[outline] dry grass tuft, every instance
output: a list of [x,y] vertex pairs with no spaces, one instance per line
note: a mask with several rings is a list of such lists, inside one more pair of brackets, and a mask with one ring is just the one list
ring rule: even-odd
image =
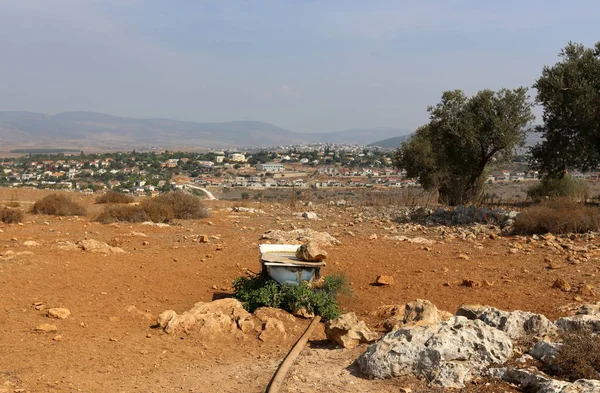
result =
[[131,223],[150,221],[150,218],[142,206],[136,205],[132,205],[128,206],[107,206],[104,210],[95,220],[105,224],[117,222],[133,222]]
[[571,381],[575,381],[579,379],[600,379],[600,338],[590,330],[582,329],[582,330],[571,332],[563,336],[563,344],[551,365],[549,371],[556,376]]
[[18,209],[8,208],[4,208],[0,213],[0,220],[4,223],[19,223],[23,221],[25,215],[23,211]]
[[110,191],[100,196],[96,199],[96,203],[101,204],[109,203],[116,204],[125,204],[134,202],[135,198],[122,192]]
[[183,191],[177,190],[179,191],[172,191],[147,200],[147,203],[152,204],[159,204],[171,208],[173,212],[173,217],[179,219],[197,219],[209,217],[208,209],[206,209],[201,199],[198,197]]
[[584,233],[590,231],[596,231],[600,229],[600,209],[575,202],[566,198],[560,198],[547,201],[530,207],[517,217],[514,224],[514,233],[522,235],[552,233],[558,234],[573,233]]
[[36,202],[33,206],[32,213],[37,214],[41,214],[63,216],[82,216],[86,215],[86,211],[84,207],[77,203],[71,200],[71,198],[61,194],[51,194]]

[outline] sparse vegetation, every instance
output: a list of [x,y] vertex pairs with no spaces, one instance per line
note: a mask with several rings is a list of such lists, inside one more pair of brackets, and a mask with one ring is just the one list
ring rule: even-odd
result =
[[208,211],[204,206],[200,198],[182,191],[175,191],[152,198],[144,199],[140,205],[126,206],[109,206],[105,207],[104,212],[97,217],[97,221],[104,223],[121,222],[137,222],[152,221],[158,223],[166,223],[175,218],[182,219],[195,219],[209,217]]
[[243,303],[245,308],[251,312],[260,307],[273,307],[282,309],[289,312],[293,312],[303,308],[307,311],[321,316],[326,319],[333,319],[340,315],[340,309],[337,303],[337,296],[341,293],[350,293],[347,278],[342,275],[333,275],[324,277],[322,288],[314,288],[304,281],[298,286],[281,285],[264,274],[241,277],[234,280],[233,285],[235,297]]
[[575,381],[579,379],[600,379],[600,338],[590,330],[583,329],[569,333],[563,336],[563,344],[548,371],[555,376],[570,381]]
[[558,234],[571,233],[582,233],[590,231],[596,231],[600,229],[600,209],[575,202],[567,198],[556,198],[530,207],[523,211],[516,219],[514,225],[514,231],[518,234],[535,234],[554,233]]
[[110,191],[100,196],[96,199],[96,203],[101,204],[110,203],[119,204],[133,203],[136,200],[131,196],[121,192]]
[[105,224],[117,222],[143,222],[151,220],[148,214],[142,206],[138,205],[133,205],[129,206],[107,206],[101,214],[95,220]]
[[51,194],[36,202],[35,203],[32,208],[32,213],[37,214],[41,214],[63,216],[82,216],[86,214],[85,208],[81,205],[75,202],[68,196],[61,194]]
[[24,213],[22,210],[11,208],[5,207],[0,213],[0,220],[4,223],[18,223],[22,222],[24,217]]
[[[179,190],[177,191],[172,191],[158,196],[146,201],[146,209],[148,209],[148,204],[150,205],[159,204],[171,208],[173,214],[173,218],[182,219],[197,219],[209,217],[208,209],[206,209],[200,198],[191,194]],[[161,210],[164,212],[167,210],[163,209]]]
[[589,194],[589,187],[587,183],[581,180],[576,179],[570,176],[565,176],[561,178],[553,178],[549,177],[541,180],[540,183],[530,188],[527,192],[528,197],[537,202],[541,201],[543,197],[553,198],[568,198],[574,201],[585,201]]

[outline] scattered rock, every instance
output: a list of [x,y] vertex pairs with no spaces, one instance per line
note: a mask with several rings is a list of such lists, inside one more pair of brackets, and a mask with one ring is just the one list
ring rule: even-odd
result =
[[373,234],[369,236],[369,240],[377,240],[378,238],[377,234]]
[[371,332],[364,322],[358,320],[354,312],[343,314],[343,315],[335,319],[328,321],[325,327],[325,332],[328,339],[337,343],[346,348],[353,348],[360,343],[367,343],[375,341],[378,337],[378,333]]
[[56,325],[52,324],[44,323],[37,326],[36,326],[35,330],[39,332],[54,332],[58,330]]
[[23,246],[28,247],[35,247],[40,246],[40,243],[39,243],[35,241],[29,240],[24,242],[23,241]]
[[470,279],[463,279],[463,280],[461,284],[463,286],[471,288],[477,288],[481,286],[481,283],[475,281]]
[[600,381],[596,380],[588,380],[582,379],[571,383],[564,381],[554,380],[540,374],[536,368],[523,369],[513,368],[503,368],[501,369],[494,369],[490,370],[490,374],[505,381],[516,385],[524,391],[539,393],[595,393],[600,391]]
[[111,246],[105,243],[92,239],[85,239],[76,243],[82,250],[97,253],[109,254],[110,253],[126,253],[123,249],[116,247]]
[[509,337],[503,332],[489,326],[478,320],[469,320],[463,317],[453,317],[449,320],[432,325],[403,328],[387,334],[358,358],[357,363],[360,370],[366,376],[379,379],[411,375],[427,380],[431,385],[454,388],[462,388],[466,382],[481,375],[490,364],[504,364],[512,354],[513,345]]
[[66,308],[50,308],[47,313],[48,317],[59,319],[64,319],[68,318],[71,314],[70,310]]
[[157,323],[166,333],[171,334],[177,332],[186,332],[197,331],[202,334],[210,335],[219,334],[232,334],[239,330],[239,320],[244,320],[252,318],[251,314],[246,311],[238,300],[230,298],[212,301],[207,303],[203,302],[196,303],[193,308],[179,315],[174,310],[167,310],[160,314],[157,319]]
[[302,217],[309,220],[319,220],[319,219],[318,215],[314,212],[304,212],[303,214],[302,212]]
[[465,254],[459,254],[458,258],[464,260],[470,260],[470,256],[469,256]]
[[389,286],[394,284],[394,280],[393,276],[387,275],[378,275],[375,282],[376,285],[385,286]]
[[554,288],[560,289],[561,290],[565,292],[568,292],[572,290],[571,286],[569,282],[562,278],[557,278],[554,282],[552,286]]
[[306,261],[315,262],[324,260],[327,256],[327,252],[321,249],[317,243],[311,241],[308,243],[299,247],[296,252],[296,257],[301,260]]
[[465,317],[472,320],[480,320],[487,325],[505,332],[511,339],[518,339],[527,336],[544,336],[556,334],[556,326],[543,315],[534,313],[517,310],[512,312],[500,310],[489,306],[473,305],[463,305],[457,310],[456,315]]
[[199,242],[202,243],[209,243],[209,237],[206,235],[201,235],[198,239]]
[[545,341],[538,341],[528,352],[532,357],[543,362],[543,363],[548,364],[552,363],[557,355],[560,348],[563,344],[549,342]]
[[326,232],[319,232],[308,228],[306,229],[297,229],[290,231],[274,230],[270,230],[262,234],[261,239],[271,240],[277,243],[284,244],[304,244],[312,241],[316,243],[320,246],[328,246],[340,244],[339,240],[332,236]]
[[274,318],[266,318],[262,324],[262,330],[258,337],[262,342],[278,340],[286,337],[286,332],[284,324],[281,320]]

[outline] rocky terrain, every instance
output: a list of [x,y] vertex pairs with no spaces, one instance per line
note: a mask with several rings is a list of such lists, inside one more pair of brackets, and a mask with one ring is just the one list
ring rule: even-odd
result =
[[[328,254],[323,274],[342,272],[349,278],[353,293],[340,298],[345,320],[320,325],[288,376],[283,392],[442,392],[456,387],[468,392],[517,392],[526,389],[542,392],[597,391],[596,381],[579,381],[572,385],[543,373],[544,365],[560,345],[560,333],[584,325],[599,331],[600,318],[596,312],[600,240],[595,234],[555,236],[513,236],[508,233],[515,212],[476,212],[465,208],[457,214],[430,210],[418,224],[405,219],[408,212],[394,206],[353,206],[346,202],[279,204],[252,202],[206,201],[212,212],[209,219],[180,221],[169,224],[100,224],[92,220],[103,208],[94,204],[94,196],[71,194],[88,208],[88,217],[58,217],[27,214],[23,224],[0,224],[0,349],[0,392],[262,392],[284,357],[310,321],[272,308],[249,313],[230,297],[232,280],[249,271],[259,272],[258,243],[303,242],[311,238]],[[17,203],[26,210],[48,191],[0,189],[0,204]]]

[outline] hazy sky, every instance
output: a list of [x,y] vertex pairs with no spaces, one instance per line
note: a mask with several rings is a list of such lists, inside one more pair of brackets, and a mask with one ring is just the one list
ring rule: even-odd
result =
[[440,0],[436,1],[370,0],[213,0],[0,0],[0,110],[21,110],[55,113],[63,111],[87,110],[132,117],[159,117],[198,121],[261,120],[295,131],[331,131],[363,127],[398,127],[410,130],[427,121],[426,106],[437,102],[443,90],[459,88],[471,93],[484,88],[530,86],[540,74],[543,66],[557,61],[557,53],[570,40],[590,45],[600,40],[600,0],[525,0]]

